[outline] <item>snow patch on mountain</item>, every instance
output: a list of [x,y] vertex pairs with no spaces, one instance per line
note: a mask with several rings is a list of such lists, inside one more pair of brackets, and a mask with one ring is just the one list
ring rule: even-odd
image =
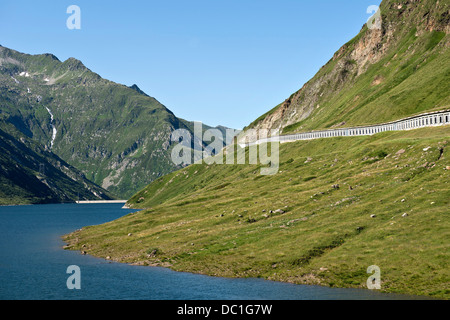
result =
[[47,106],[46,108],[47,110],[50,115],[51,119],[52,131],[51,150],[53,147],[57,132],[57,130],[54,124],[54,117],[51,111]]

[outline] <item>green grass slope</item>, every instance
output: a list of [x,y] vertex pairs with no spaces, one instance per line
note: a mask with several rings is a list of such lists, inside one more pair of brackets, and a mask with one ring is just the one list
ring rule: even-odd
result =
[[450,154],[449,150],[450,126],[401,132],[389,132],[366,137],[332,138],[283,144],[280,148],[280,172],[272,176],[260,176],[261,165],[214,165],[196,164],[158,179],[130,199],[128,206],[145,209],[104,225],[87,227],[64,237],[71,249],[82,250],[92,255],[127,263],[170,267],[175,270],[230,277],[257,277],[300,284],[315,284],[328,286],[365,288],[368,275],[365,270],[374,264],[381,268],[382,291],[450,298],[449,247]]

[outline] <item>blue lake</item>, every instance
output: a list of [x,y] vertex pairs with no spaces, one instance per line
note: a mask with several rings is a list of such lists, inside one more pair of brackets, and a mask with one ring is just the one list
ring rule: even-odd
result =
[[[95,204],[89,205],[57,204],[48,205],[0,207],[0,300],[65,300],[74,299],[127,300],[276,300],[385,299],[414,299],[415,297],[385,294],[368,290],[329,288],[325,287],[297,285],[268,281],[260,279],[236,279],[220,278],[173,271],[163,268],[133,266],[108,261],[90,256],[85,256],[75,251],[62,250],[64,243],[60,236],[89,225],[95,225],[114,220],[133,211],[121,209],[121,204]],[[69,290],[65,284],[69,276],[66,272],[69,265],[78,265],[81,271],[81,290]]]

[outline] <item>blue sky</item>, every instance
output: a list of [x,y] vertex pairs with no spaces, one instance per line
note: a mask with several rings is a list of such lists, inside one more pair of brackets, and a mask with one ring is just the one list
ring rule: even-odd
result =
[[[188,120],[201,121],[209,125],[223,125],[235,128],[242,128],[287,98],[304,85],[332,56],[342,45],[356,35],[370,16],[366,11],[370,5],[380,5],[380,0],[214,0],[105,1],[47,0],[42,1],[2,0],[0,4],[0,45],[30,54],[53,53],[62,61],[70,57],[77,58],[93,71],[110,80],[127,85],[137,84],[142,90],[157,99],[178,116]],[[74,4],[81,8],[81,30],[70,30],[66,27],[67,7]]]

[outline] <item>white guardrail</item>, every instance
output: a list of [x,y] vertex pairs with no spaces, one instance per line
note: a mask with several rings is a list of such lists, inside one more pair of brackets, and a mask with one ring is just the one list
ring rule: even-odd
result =
[[438,126],[450,124],[450,110],[444,110],[446,111],[441,111],[423,114],[383,124],[346,128],[332,129],[287,135],[276,136],[258,140],[254,142],[239,145],[244,146],[250,146],[270,142],[278,142],[282,143],[303,140],[309,140],[322,138],[337,137],[362,136],[371,135],[382,132],[391,131],[411,130],[421,128]]

